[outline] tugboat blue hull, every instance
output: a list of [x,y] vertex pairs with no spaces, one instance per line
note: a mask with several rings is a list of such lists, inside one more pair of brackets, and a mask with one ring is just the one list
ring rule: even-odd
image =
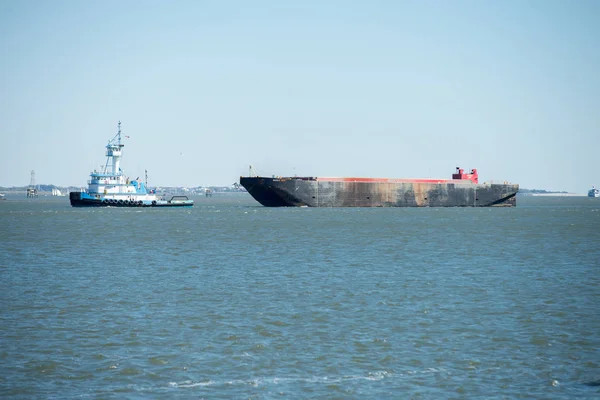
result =
[[70,192],[70,204],[74,207],[189,207],[194,205],[193,201],[184,196],[174,196],[169,200],[155,200],[151,201],[135,200],[120,200],[98,197],[92,197],[84,192]]

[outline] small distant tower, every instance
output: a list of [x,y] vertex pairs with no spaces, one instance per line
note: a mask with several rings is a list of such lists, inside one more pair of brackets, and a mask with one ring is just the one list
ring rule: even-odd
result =
[[27,198],[34,198],[38,197],[38,193],[35,182],[35,172],[33,169],[31,172],[30,186],[27,189]]

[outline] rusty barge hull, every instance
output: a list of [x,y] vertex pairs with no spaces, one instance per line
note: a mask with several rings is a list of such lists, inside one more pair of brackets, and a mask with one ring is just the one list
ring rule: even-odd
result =
[[516,206],[516,195],[519,185],[506,183],[502,184],[478,184],[470,180],[400,179],[350,178],[281,177],[240,177],[240,183],[260,205],[270,207],[301,206],[316,207],[492,207],[509,207]]

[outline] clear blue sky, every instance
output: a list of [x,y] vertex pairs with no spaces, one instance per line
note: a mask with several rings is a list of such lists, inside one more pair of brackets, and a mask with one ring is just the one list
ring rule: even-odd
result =
[[58,1],[0,0],[0,186],[26,186],[34,169],[38,184],[85,186],[90,171],[104,163],[104,147],[121,119],[126,141],[122,169],[133,178],[148,170],[150,185],[175,186],[230,185],[246,174],[250,163],[263,175],[410,177],[449,177],[456,166],[479,169],[481,180],[507,180],[527,187],[583,193],[593,184],[600,186],[600,1],[592,1],[230,1]]

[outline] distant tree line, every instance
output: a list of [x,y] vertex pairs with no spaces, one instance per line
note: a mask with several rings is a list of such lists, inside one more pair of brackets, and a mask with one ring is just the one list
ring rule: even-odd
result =
[[[203,194],[205,189],[209,189],[213,192],[219,193],[220,192],[245,192],[246,190],[238,184],[235,184],[230,187],[226,186],[194,187],[186,189],[192,192],[201,191]],[[65,187],[45,184],[39,184],[34,187],[41,192],[51,192],[55,188],[69,192],[70,190],[79,191],[81,187],[77,186],[69,186]],[[0,192],[17,192],[26,191],[29,186],[13,187],[4,187],[0,186]],[[161,191],[168,192],[177,192],[182,190],[182,187],[160,187]]]
[[521,189],[520,187],[519,192],[520,193],[542,194],[561,193],[569,193],[566,191],[549,191],[541,189]]
[[[39,184],[40,185],[35,185],[35,188],[42,192],[52,192],[52,189],[56,188],[58,189],[62,189],[66,188],[64,187],[60,187],[55,185]],[[30,186],[22,186],[20,187],[0,187],[0,191],[25,191]],[[65,187],[67,188],[67,189],[72,188],[76,188],[74,187]]]

